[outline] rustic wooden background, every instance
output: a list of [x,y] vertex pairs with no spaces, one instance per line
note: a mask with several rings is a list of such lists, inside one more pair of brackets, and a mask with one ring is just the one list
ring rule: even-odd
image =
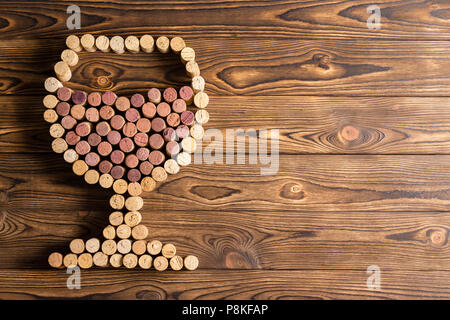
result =
[[[394,298],[450,298],[450,251],[448,240],[450,217],[450,1],[377,0],[382,12],[382,30],[368,30],[366,8],[374,2],[365,0],[277,1],[134,1],[116,0],[110,3],[99,1],[0,1],[0,298],[52,298],[56,297],[158,299]],[[209,128],[280,129],[280,169],[276,176],[261,176],[258,165],[192,165],[145,197],[144,222],[150,227],[152,237],[175,243],[183,255],[194,253],[200,257],[200,269],[194,272],[103,270],[82,272],[82,290],[66,290],[66,271],[49,270],[46,263],[48,252],[66,248],[71,238],[97,236],[107,220],[107,199],[111,193],[96,186],[89,187],[71,172],[69,165],[51,151],[47,125],[42,118],[43,81],[51,72],[68,36],[66,7],[72,3],[81,6],[82,29],[75,32],[112,35],[181,35],[196,51],[211,99]],[[113,89],[125,94],[154,86],[179,85],[187,80],[175,58],[155,55],[118,55],[96,53],[83,55],[74,73],[73,86],[100,90]],[[381,267],[381,291],[368,290],[366,268],[372,264]],[[327,67],[318,66],[313,58],[322,55],[331,59]]]

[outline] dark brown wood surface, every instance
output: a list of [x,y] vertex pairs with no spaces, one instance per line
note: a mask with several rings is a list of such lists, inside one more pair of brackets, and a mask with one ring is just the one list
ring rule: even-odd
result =
[[[76,3],[60,1],[0,1],[0,298],[44,298],[73,297],[91,299],[190,299],[395,298],[450,298],[450,251],[448,243],[450,220],[450,7],[449,1],[402,0],[377,2],[382,11],[382,30],[369,30],[366,25],[368,1],[218,1],[198,2],[176,1],[117,1],[112,2],[86,1]],[[50,251],[67,249],[71,238],[100,237],[109,213],[107,203],[112,191],[89,185],[73,174],[60,155],[51,152],[48,124],[43,121],[43,83],[64,47],[64,37],[71,33],[66,26],[66,7],[78,3],[82,14],[82,29],[74,32],[113,35],[181,35],[196,51],[210,100],[208,129],[216,129],[224,135],[227,129],[243,130],[279,129],[279,171],[274,175],[261,175],[261,165],[248,164],[252,151],[244,150],[244,164],[195,164],[187,167],[144,197],[143,222],[149,227],[151,237],[175,244],[182,255],[197,254],[201,265],[195,272],[171,272],[112,270],[83,270],[82,290],[67,290],[65,270],[49,270],[46,260]],[[111,89],[125,95],[151,87],[177,86],[188,83],[176,58],[157,54],[119,55],[98,53],[82,53],[70,85],[74,88],[103,91]],[[381,270],[381,290],[367,289],[367,266],[378,265]],[[331,60],[326,67],[316,65],[315,58],[326,55]]]

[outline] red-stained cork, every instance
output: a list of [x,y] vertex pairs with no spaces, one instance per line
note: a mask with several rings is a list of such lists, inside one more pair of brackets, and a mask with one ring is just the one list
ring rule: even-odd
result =
[[61,121],[61,124],[65,129],[70,130],[75,127],[75,126],[77,122],[72,116],[68,115],[68,116],[63,117]]
[[140,114],[138,110],[134,108],[131,108],[127,110],[125,114],[125,118],[130,122],[135,122],[140,119]]
[[188,110],[189,111],[184,111],[181,115],[181,122],[186,125],[189,125],[193,124],[194,120],[194,113]]
[[102,156],[108,156],[112,151],[112,146],[109,142],[105,141],[102,141],[97,147],[97,149],[98,153]]
[[85,157],[85,161],[87,165],[93,167],[97,165],[100,161],[100,157],[97,153],[93,152],[89,152]]
[[180,88],[179,92],[180,98],[184,100],[187,104],[191,104],[193,100],[194,94],[193,89],[189,86],[184,86]]
[[88,143],[87,141],[82,140],[78,142],[75,147],[76,152],[81,155],[85,155],[91,151],[91,147]]
[[111,162],[107,160],[104,160],[99,163],[99,171],[104,174],[109,173],[111,171],[112,167],[113,166]]
[[125,165],[129,168],[136,168],[138,166],[139,162],[139,160],[136,155],[132,154],[130,154],[126,156],[125,161]]
[[161,93],[159,89],[153,88],[149,90],[147,94],[149,101],[156,104],[160,102],[161,100]]
[[121,150],[126,153],[132,152],[134,149],[134,143],[132,139],[128,137],[126,137],[120,140],[119,145],[120,150]]
[[172,107],[173,112],[180,113],[186,111],[187,106],[185,101],[181,99],[177,99],[173,102]]
[[164,141],[163,137],[159,134],[152,134],[149,139],[149,145],[150,145],[152,149],[160,149],[164,145]]
[[142,147],[143,147],[147,146],[148,142],[149,139],[147,134],[145,133],[140,132],[136,134],[133,139],[136,145]]
[[172,88],[166,88],[163,93],[163,97],[166,102],[171,103],[177,99],[177,93],[176,89]]
[[123,112],[129,109],[130,107],[130,101],[127,97],[123,97],[123,96],[116,99],[115,105],[118,110]]
[[143,161],[147,160],[150,152],[151,151],[147,148],[142,147],[137,150],[136,153],[137,158],[141,161]]
[[144,104],[145,100],[143,96],[143,95],[137,93],[133,95],[130,100],[132,106],[136,108],[139,108]]
[[76,125],[75,131],[80,137],[84,137],[89,135],[91,132],[92,128],[92,124],[89,122],[82,122]]
[[167,154],[171,156],[174,155],[178,154],[180,151],[180,147],[177,141],[171,141],[166,144],[166,150]]
[[113,105],[117,98],[117,96],[114,92],[110,91],[108,91],[104,93],[103,92],[102,99],[103,104],[108,105]]
[[127,137],[132,137],[137,133],[137,129],[135,124],[130,122],[127,122],[124,126],[122,130],[123,134]]
[[125,171],[124,167],[120,166],[113,166],[110,172],[111,176],[115,179],[120,179],[124,176],[125,172]]
[[112,163],[115,164],[120,164],[124,161],[125,157],[125,155],[122,151],[118,150],[115,150],[111,153],[110,158]]
[[165,117],[171,112],[171,109],[169,104],[165,102],[162,102],[158,104],[157,109],[157,113],[159,116],[164,118]]
[[89,94],[87,100],[88,100],[88,104],[94,107],[98,107],[101,104],[102,100],[100,93],[96,92],[93,92]]
[[159,150],[155,150],[151,152],[150,151],[149,159],[150,163],[154,165],[158,165],[162,163],[165,159],[165,158],[164,154],[160,151]]
[[95,147],[99,145],[101,141],[101,136],[100,136],[96,133],[91,133],[88,137],[88,143],[93,147]]
[[166,120],[167,124],[172,127],[177,127],[180,123],[180,117],[178,113],[171,113],[167,116]]
[[142,118],[138,120],[136,124],[136,127],[138,131],[145,133],[149,132],[151,128],[151,122],[149,119],[145,118]]
[[127,174],[127,177],[129,181],[134,182],[139,181],[141,177],[141,172],[137,169],[130,169]]
[[108,142],[112,145],[118,145],[122,137],[121,136],[120,132],[116,131],[117,130],[113,130],[108,133],[107,138]]
[[65,141],[66,141],[68,145],[76,145],[80,140],[80,136],[73,131],[68,131],[65,137]]
[[99,112],[96,108],[92,107],[86,110],[85,116],[88,121],[93,122],[98,122],[100,118],[99,116]]
[[105,121],[102,121],[96,125],[96,132],[101,136],[106,136],[111,130],[109,123]]
[[184,125],[181,125],[176,128],[176,133],[178,137],[180,140],[189,136],[190,132],[189,128],[188,127]]
[[70,110],[70,115],[76,119],[76,120],[80,120],[84,119],[85,115],[85,107],[81,105],[73,105]]
[[163,134],[164,140],[167,141],[171,141],[175,140],[177,136],[176,133],[175,129],[169,127],[165,129],[164,128]]
[[99,111],[100,117],[104,120],[109,120],[115,115],[115,111],[114,110],[111,106],[107,105],[106,105],[102,107],[101,107]]
[[56,106],[56,113],[61,116],[67,116],[69,114],[70,110],[70,105],[66,102],[59,102]]
[[72,93],[72,92],[69,88],[65,87],[60,87],[57,91],[57,96],[60,101],[69,101],[71,97]]
[[74,104],[78,104],[83,105],[87,102],[87,94],[83,91],[75,91],[72,95],[72,100]]
[[166,124],[164,120],[164,119],[158,117],[153,119],[152,118],[151,124],[152,130],[156,132],[160,132],[166,128]]
[[115,115],[111,118],[110,123],[111,127],[116,130],[121,130],[123,127],[125,123],[125,120],[123,116],[119,115]]
[[143,176],[144,175],[150,175],[152,170],[153,170],[153,165],[148,161],[143,161],[145,162],[141,162],[140,166],[139,164],[139,169]]
[[150,119],[154,117],[156,113],[156,108],[155,104],[151,102],[146,102],[142,107],[142,112],[145,117],[150,118]]

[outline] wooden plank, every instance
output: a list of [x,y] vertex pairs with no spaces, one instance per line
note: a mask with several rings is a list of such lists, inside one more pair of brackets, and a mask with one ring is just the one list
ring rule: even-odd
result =
[[[168,203],[166,211],[155,210],[147,204],[142,211],[144,224],[150,228],[150,238],[175,244],[180,255],[195,254],[200,258],[202,269],[275,269],[280,270],[297,269],[362,270],[371,265],[377,265],[384,270],[449,270],[450,250],[447,244],[450,213],[392,212],[333,212],[271,211],[270,207],[263,211],[231,211],[223,212],[219,210],[197,211],[178,211],[175,204]],[[11,209],[3,211],[3,229],[0,233],[0,268],[48,268],[47,257],[50,252],[57,251],[64,254],[69,252],[68,245],[73,238],[101,237],[101,231],[106,225],[109,212],[106,207],[101,210],[92,210],[83,205],[78,210],[53,212],[48,210],[25,210]]]
[[[211,96],[208,108],[211,118],[205,129],[219,129],[225,138],[227,129],[246,131],[250,130],[279,129],[279,153],[285,154],[450,154],[450,98],[421,98],[400,97],[382,98],[295,96],[287,98],[281,109],[279,104],[280,98],[272,96],[263,97],[247,96],[230,97],[226,96]],[[44,108],[41,103],[42,96],[0,96],[0,152],[49,152],[51,141],[48,132],[49,125],[42,118]],[[210,145],[211,141],[204,141],[204,147]],[[25,105],[27,112],[23,113]]]
[[[448,57],[450,43],[442,41],[384,41],[352,40],[309,40],[287,41],[279,39],[255,39],[251,38],[237,39],[196,38],[186,42],[197,50],[199,65],[206,80],[208,93],[222,95],[278,95],[282,104],[290,95],[351,96],[450,96],[450,61]],[[80,55],[80,63],[74,68],[71,86],[89,91],[111,89],[126,93],[147,89],[153,86],[179,85],[187,81],[182,65],[174,55],[167,55],[162,58],[158,55],[143,55],[125,54],[120,56],[109,53],[94,52]],[[0,79],[0,94],[42,94],[43,80],[49,75],[53,74],[52,69],[65,45],[63,39],[11,40],[0,43],[0,68],[2,72]],[[321,55],[329,56],[330,60],[328,66],[319,66],[314,60]]]
[[[155,212],[164,212],[170,203],[179,210],[266,210],[269,206],[271,210],[352,211],[450,211],[450,156],[442,155],[429,156],[425,155],[408,156],[336,155],[284,155],[279,158],[279,169],[276,175],[262,175],[261,169],[270,165],[248,165],[248,158],[245,164],[197,164],[184,168],[176,175],[172,176],[155,191],[145,195],[146,203],[151,203]],[[92,208],[104,208],[110,192],[103,190],[98,186],[87,186],[82,178],[76,176],[72,173],[69,165],[53,154],[31,154],[0,154],[0,200],[11,208],[34,210],[80,210],[80,205]]]
[[174,299],[190,300],[195,299],[364,299],[442,299],[450,297],[450,273],[446,271],[414,271],[402,270],[381,272],[381,290],[369,290],[366,283],[368,275],[365,270],[295,270],[283,271],[257,270],[244,272],[227,270],[221,271],[209,271],[199,270],[192,272],[175,272],[171,271],[160,273],[155,271],[97,270],[82,271],[81,290],[69,290],[66,286],[68,275],[65,270],[42,271],[38,270],[16,270],[0,269],[0,297],[12,299],[73,298],[96,299]]
[[[82,32],[97,32],[101,30],[108,33],[126,34],[131,31],[135,33],[149,32],[158,35],[167,32],[171,34],[199,36],[204,37],[234,36],[245,37],[313,38],[374,38],[413,39],[449,39],[450,27],[448,17],[449,3],[444,0],[434,1],[430,3],[420,0],[382,0],[375,3],[381,8],[381,30],[368,30],[367,21],[370,15],[366,9],[374,3],[366,0],[346,1],[317,0],[313,1],[272,1],[268,2],[254,1],[210,1],[206,2],[178,1],[166,1],[147,3],[140,1],[129,1],[122,0],[109,3],[98,1],[85,1],[80,4],[82,16]],[[40,37],[45,38],[67,35],[69,31],[66,26],[66,10],[69,4],[57,1],[35,1],[31,2],[19,1],[4,1],[0,6],[2,21],[0,29],[3,38],[21,37],[26,38]],[[128,19],[122,19],[125,11]]]

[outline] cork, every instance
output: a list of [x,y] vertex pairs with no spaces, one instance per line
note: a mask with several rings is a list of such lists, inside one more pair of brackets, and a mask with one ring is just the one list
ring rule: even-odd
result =
[[47,95],[46,95],[43,100],[43,105],[47,108],[51,109],[55,108],[58,102],[59,102],[56,96],[54,95],[49,95],[51,94]]
[[147,176],[151,174],[151,170],[152,171],[154,166],[148,161],[144,161],[140,163],[139,168],[139,169],[142,174],[142,175]]
[[49,92],[53,93],[57,91],[60,87],[63,87],[62,83],[57,79],[54,77],[50,77],[46,79],[44,83],[44,88]]
[[162,247],[162,243],[158,240],[153,240],[147,243],[147,252],[152,255],[156,255],[160,254]]
[[92,128],[92,123],[85,121],[86,122],[82,122],[78,123],[75,129],[75,131],[80,137],[84,137],[88,136],[91,132]]
[[66,141],[68,145],[72,146],[77,144],[80,141],[81,137],[73,131],[68,131],[65,137],[65,141]]
[[182,50],[186,47],[184,40],[180,37],[175,37],[170,40],[170,47],[173,53],[180,54]]
[[75,91],[72,95],[72,100],[74,104],[85,105],[87,101],[87,96],[86,92],[78,90],[79,91]]
[[[89,140],[87,140],[90,146],[95,147],[99,145],[102,141],[102,140],[101,136],[94,132],[90,134],[89,133],[88,139]],[[105,173],[107,172],[103,172],[101,173]]]
[[128,137],[125,137],[124,139],[123,137],[119,143],[119,146],[122,151],[126,153],[132,152],[134,150],[135,146],[133,140]]
[[57,112],[53,109],[48,109],[44,111],[44,113],[43,117],[46,122],[50,123],[54,123],[58,120],[58,116]]
[[68,148],[68,145],[64,139],[60,138],[57,138],[53,140],[52,145],[51,145],[54,152],[57,153],[61,153],[65,152]]
[[163,133],[163,137],[166,142],[172,141],[176,140],[177,137],[175,129],[169,127],[165,129],[164,129]]
[[62,268],[63,264],[63,255],[57,252],[54,252],[49,255],[48,260],[49,265],[54,268]]
[[101,107],[99,111],[100,117],[101,119],[105,120],[109,120],[115,115],[115,111],[114,110],[111,106],[107,105]]
[[172,159],[168,159],[164,164],[164,168],[167,173],[170,174],[175,174],[179,172],[180,168],[176,160]]
[[85,113],[85,117],[89,122],[94,123],[99,121],[100,117],[99,118],[99,113],[97,109],[93,107],[89,108],[88,108]]
[[167,173],[163,167],[155,167],[152,171],[151,176],[152,174],[152,178],[156,181],[159,182],[163,181],[167,179]]
[[84,34],[81,38],[80,42],[82,46],[86,51],[91,52],[95,52],[97,48],[96,49],[95,42],[95,37],[91,34]]
[[202,125],[208,122],[209,120],[209,113],[205,110],[201,109],[203,110],[198,110],[195,114],[195,119],[198,123]]
[[55,64],[54,69],[55,73],[57,77],[60,81],[65,82],[70,80],[72,75],[69,65],[65,62],[64,61],[60,61]]
[[116,108],[120,111],[125,111],[129,109],[131,104],[129,99],[126,97],[121,96],[123,97],[118,97],[115,103]]
[[171,258],[175,256],[176,252],[176,248],[173,244],[169,243],[163,246],[161,250],[162,255],[167,258]]
[[67,63],[67,65],[71,66],[72,67],[78,64],[79,60],[79,58],[77,54],[74,50],[69,49],[65,49],[61,54],[61,60]]
[[194,97],[194,105],[199,108],[202,108],[200,109],[206,108],[209,102],[209,97],[205,92],[201,91],[201,92],[196,93]]
[[[124,155],[123,151],[117,150],[113,150],[110,157],[111,158],[111,162],[114,164],[120,164],[124,161],[125,157],[125,153]],[[112,174],[114,178],[119,179],[122,177],[118,177],[114,174],[113,173],[113,167],[111,170],[111,174]],[[122,175],[123,177],[123,172]]]
[[[77,122],[73,117],[69,115],[62,118],[61,123],[61,124],[65,129],[69,130],[73,128],[76,124]],[[56,111],[55,114],[57,117]],[[54,111],[53,109],[52,111]]]
[[146,34],[141,37],[139,41],[142,51],[147,52],[145,53],[150,53],[154,51],[154,40],[152,36]]
[[168,259],[162,256],[159,256],[155,258],[153,262],[154,268],[159,271],[163,271],[167,269],[168,265]]
[[115,179],[119,179],[123,177],[125,172],[125,169],[121,166],[116,165],[118,166],[113,166],[110,173],[113,178]]
[[148,229],[145,225],[141,224],[139,224],[132,228],[132,237],[136,240],[142,240],[148,237],[148,233],[149,233]]
[[[170,105],[169,104],[165,102],[162,102],[158,104],[157,109],[157,114],[161,117],[163,118],[167,116],[171,111]],[[173,97],[170,97],[171,102],[174,101]],[[166,92],[165,90],[164,92]]]
[[190,129],[190,133],[191,137],[197,140],[201,140],[203,138],[204,132],[204,128],[199,124],[194,124]]
[[70,110],[70,114],[74,119],[79,120],[79,121],[84,119],[85,115],[85,108],[81,105],[73,105]]
[[118,194],[124,194],[126,191],[127,193],[128,184],[125,180],[121,179],[117,179],[113,184],[113,190]]
[[183,112],[182,112],[180,117],[181,121],[183,124],[188,126],[193,124],[194,122],[194,117],[195,117],[193,112],[188,110]]
[[58,123],[55,123],[51,125],[49,131],[50,135],[54,138],[60,138],[64,135],[65,131],[65,130],[62,126],[62,125]]
[[104,121],[100,122],[96,125],[96,132],[101,136],[106,136],[111,130],[111,128],[108,122]]
[[102,102],[106,105],[112,105],[116,102],[117,96],[114,92],[110,91],[107,91],[102,94]]
[[126,239],[130,238],[131,234],[131,229],[128,225],[124,224],[122,224],[118,226],[116,230],[117,237],[118,237],[121,239]]
[[185,125],[179,125],[176,129],[176,134],[179,139],[183,139],[189,136],[190,132],[189,128]]
[[167,115],[166,121],[169,126],[173,127],[177,127],[180,123],[180,115],[177,113],[171,113]]
[[99,164],[99,171],[104,174],[109,173],[111,171],[112,167],[113,166],[111,162],[107,160],[102,160]]
[[114,254],[117,250],[117,246],[115,241],[113,240],[108,239],[103,242],[101,247],[104,254],[109,255],[109,256]]
[[190,153],[194,153],[196,149],[197,146],[196,141],[194,138],[190,137],[185,137],[181,142],[181,146],[184,151]]
[[114,146],[119,144],[122,138],[121,133],[115,130],[111,130],[107,135],[107,139],[108,143],[109,143]]
[[140,108],[145,102],[145,100],[142,94],[136,93],[135,95],[134,93],[130,99],[130,104],[136,108]]
[[189,153],[185,152],[182,152],[177,155],[177,163],[181,166],[186,166],[190,164],[191,162],[191,155]]
[[109,225],[103,229],[103,237],[106,239],[112,240],[113,239],[116,237],[116,230],[113,226]]
[[150,147],[154,150],[160,149],[163,147],[164,143],[164,139],[161,134],[156,133],[154,134],[152,134],[149,139],[149,143]]
[[76,266],[77,266],[78,260],[78,258],[76,254],[71,253],[66,255],[65,255],[63,259],[63,263],[66,268],[72,268]]
[[140,50],[140,43],[139,39],[135,36],[128,36],[125,40],[125,46],[128,51],[134,53],[138,53]]
[[149,255],[145,254],[141,256],[140,255],[138,263],[141,268],[144,269],[150,269],[151,267],[153,258]]
[[99,178],[99,183],[102,187],[106,189],[111,187],[113,183],[114,179],[110,174],[106,173],[104,174],[102,174]]
[[148,192],[153,191],[156,187],[156,182],[153,178],[149,177],[144,177],[141,181],[141,186],[143,191]]
[[155,151],[150,152],[149,157],[149,161],[152,165],[156,165],[155,166],[160,164],[165,160],[165,156],[164,155],[161,151],[157,150],[153,150]]
[[177,99],[177,90],[172,87],[168,87],[170,88],[166,88],[163,92],[163,97],[166,102],[171,103]]
[[129,168],[135,168],[139,164],[139,160],[136,155],[132,154],[130,154],[126,156],[125,161],[125,165]]
[[127,254],[131,252],[132,243],[131,242],[129,239],[121,239],[117,244],[117,251],[122,254]]
[[124,53],[125,51],[124,39],[122,37],[118,36],[115,36],[110,39],[110,47],[115,53],[120,54]]
[[100,94],[101,93],[96,92],[92,92],[88,95],[87,100],[87,101],[91,106],[96,107],[100,106],[101,102],[102,102],[102,98]]
[[129,108],[125,113],[125,118],[130,122],[136,122],[140,119],[140,115],[139,111],[135,108]]
[[148,145],[149,138],[147,134],[142,132],[139,132],[134,136],[133,140],[136,145],[140,147],[144,147]]
[[95,184],[99,181],[99,177],[100,175],[98,171],[94,169],[91,169],[87,171],[84,176],[84,180],[89,184]]
[[93,259],[91,254],[89,253],[82,253],[78,258],[78,265],[83,269],[88,269],[92,267],[93,263]]
[[142,187],[140,183],[136,182],[131,182],[133,183],[129,183],[128,186],[127,190],[129,195],[132,196],[137,196],[141,195],[142,191]]
[[187,75],[191,77],[191,78],[200,75],[200,70],[198,64],[193,60],[189,61],[188,61],[185,66]]
[[138,262],[138,258],[135,254],[129,253],[130,254],[126,254],[123,258],[123,264],[126,268],[131,269],[136,267]]
[[143,200],[142,198],[138,196],[133,196],[135,197],[128,197],[125,202],[125,207],[130,211],[139,211],[143,206]]
[[78,52],[82,51],[82,47],[80,43],[80,39],[75,35],[69,35],[66,39],[66,46],[70,49],[76,52]]
[[111,127],[116,130],[121,130],[123,127],[125,123],[125,120],[123,116],[119,115],[115,115],[111,118],[110,123]]
[[126,122],[122,129],[123,134],[127,137],[132,137],[137,133],[137,129],[135,124],[130,122]]
[[93,263],[95,266],[102,267],[107,267],[108,265],[108,256],[102,252],[96,252],[93,256]]
[[96,238],[90,238],[90,239],[86,241],[85,248],[86,246],[86,251],[90,253],[95,253],[100,250],[100,240]]
[[85,245],[83,240],[81,239],[74,239],[70,242],[69,247],[71,252],[75,254],[79,254],[83,253],[85,249]]
[[[192,104],[194,95],[194,93],[193,89],[189,86],[184,86],[180,88],[179,93],[180,98],[188,105]],[[181,111],[181,112],[186,110],[185,109]],[[179,111],[174,111],[177,112]]]
[[78,154],[81,155],[85,155],[90,152],[91,148],[87,141],[83,140],[81,140],[75,145],[75,149]]
[[159,52],[163,53],[167,53],[169,50],[169,48],[170,42],[168,38],[164,36],[160,36],[162,37],[158,37],[156,41],[156,46]]
[[81,176],[85,174],[85,173],[89,168],[85,161],[81,160],[77,160],[73,163],[72,167],[73,171],[76,175]]
[[190,256],[185,257],[184,262],[184,267],[189,270],[192,271],[197,269],[199,264],[199,261],[197,257],[192,255],[188,255]]
[[191,83],[191,85],[193,92],[197,94],[198,93],[204,91],[205,87],[205,81],[203,77],[199,75],[192,78]]
[[85,157],[85,161],[88,166],[93,167],[97,166],[100,161],[100,157],[97,153],[93,152],[89,152]]
[[164,120],[164,119],[157,117],[155,118],[153,118],[151,122],[151,126],[153,130],[153,131],[157,132],[161,132],[162,131],[166,128],[166,124]]
[[103,52],[109,52],[110,50],[109,41],[110,43],[109,38],[103,35],[101,35],[97,37],[95,41],[95,45],[97,49]]
[[176,255],[170,259],[170,266],[172,270],[177,271],[181,270],[183,267],[184,262],[182,257]]
[[147,133],[150,131],[151,127],[151,122],[149,119],[145,118],[141,118],[137,121],[136,126],[137,130],[140,132]]
[[63,87],[58,88],[57,93],[56,91],[58,100],[67,102],[68,101],[70,100],[72,94],[72,90],[68,88],[63,86]]
[[[187,106],[186,101],[181,98],[180,99],[176,99],[172,104],[172,108],[173,112],[177,113],[181,113],[185,111]],[[181,90],[180,93],[181,95]]]
[[[166,145],[166,152],[168,155],[173,157],[174,156],[179,153],[180,149],[178,142],[174,141],[168,141]],[[165,167],[166,171],[168,170]]]
[[132,251],[137,255],[143,255],[147,250],[147,242],[144,240],[137,240],[132,243]]
[[189,47],[186,47],[182,49],[180,53],[180,57],[181,61],[185,64],[190,61],[194,61],[195,59],[195,52],[193,48]]
[[110,205],[113,209],[117,210],[121,210],[124,206],[125,204],[125,200],[124,196],[116,194],[110,198]]
[[159,89],[155,88],[152,88],[148,91],[147,95],[150,102],[154,104],[160,103],[161,99],[161,93]]
[[113,226],[118,226],[122,224],[123,222],[124,216],[123,218],[123,213],[119,211],[113,211],[109,216],[109,223]]
[[127,179],[131,182],[136,182],[140,180],[142,175],[141,176],[141,172],[137,169],[133,168],[135,169],[130,169],[127,173]]
[[58,115],[63,117],[64,116],[68,115],[70,111],[70,105],[66,102],[59,102],[54,110],[55,110]]
[[121,254],[115,253],[117,254],[114,254],[110,257],[109,262],[112,267],[118,268],[122,266],[123,264],[123,256]]
[[73,163],[79,159],[79,156],[74,149],[69,149],[65,151],[63,156],[64,160],[68,163]]

